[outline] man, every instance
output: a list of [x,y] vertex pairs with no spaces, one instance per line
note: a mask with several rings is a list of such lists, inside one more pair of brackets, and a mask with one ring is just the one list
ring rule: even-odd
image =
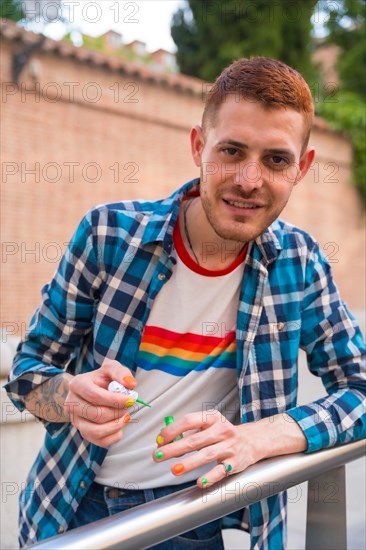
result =
[[[294,188],[307,173],[315,154],[307,145],[314,115],[310,91],[300,74],[282,63],[266,58],[239,59],[220,74],[207,99],[202,124],[191,130],[192,155],[201,177],[188,183],[167,199],[155,202],[134,201],[101,206],[90,211],[80,224],[53,280],[43,288],[43,302],[33,318],[29,333],[19,349],[7,389],[20,410],[25,407],[44,420],[47,430],[45,445],[35,463],[21,497],[21,543],[34,542],[196,483],[203,489],[267,457],[298,452],[310,452],[364,437],[366,421],[363,405],[366,384],[360,357],[365,348],[357,325],[338,295],[328,264],[313,239],[303,231],[278,219]],[[250,506],[249,528],[252,548],[284,548],[286,494],[280,494]],[[306,350],[310,370],[322,379],[329,395],[305,406],[296,406],[298,348]],[[157,548],[223,548],[219,520],[162,544]],[[129,396],[108,392],[108,384],[114,380],[139,391],[141,397],[153,407],[141,407]],[[174,414],[175,422],[164,428],[164,417]]]

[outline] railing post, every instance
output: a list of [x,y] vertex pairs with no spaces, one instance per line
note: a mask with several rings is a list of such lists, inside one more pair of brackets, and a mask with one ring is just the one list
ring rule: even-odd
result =
[[309,479],[308,484],[307,518],[306,533],[306,550],[347,550],[347,544],[346,497],[345,488],[345,465],[333,469],[313,478]]

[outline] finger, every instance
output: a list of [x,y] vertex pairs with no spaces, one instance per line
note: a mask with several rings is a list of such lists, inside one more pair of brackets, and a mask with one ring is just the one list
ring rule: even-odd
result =
[[234,473],[236,473],[232,461],[225,460],[220,463],[203,475],[197,480],[197,485],[201,488],[206,488],[228,477]]
[[70,391],[64,403],[64,407],[72,420],[77,417],[84,418],[92,422],[99,423],[104,423],[121,417],[126,414],[127,410],[131,404],[135,404],[133,400],[129,404],[127,399],[122,406],[116,402],[113,403],[113,407],[108,407],[89,403],[79,396],[74,396]]
[[[184,459],[174,463],[172,467],[172,473],[175,475],[180,475],[191,471],[216,461],[222,456],[225,450],[221,443],[220,444],[212,445],[192,454],[185,456]],[[164,448],[158,448],[153,455],[155,462],[160,462],[169,458],[164,451]]]
[[88,404],[87,406],[74,410],[70,417],[74,419],[79,418],[84,419],[91,423],[100,424],[104,424],[112,421],[116,421],[126,415],[127,411],[127,408],[121,407],[116,407],[112,408],[96,406]]
[[217,457],[222,456],[224,450],[221,446],[217,445],[202,451],[184,459],[180,462],[175,462],[171,468],[172,475],[179,476],[213,462],[213,457],[216,457],[215,460],[221,462],[214,466],[206,473],[200,476],[200,477],[197,481],[198,486],[202,488],[208,487],[228,477],[234,473],[236,473],[236,465],[233,457],[229,459],[221,460]]
[[[217,438],[214,433],[210,433],[208,429],[205,433],[199,432],[186,436],[185,434],[184,438],[166,445],[160,444],[161,440],[157,436],[158,449],[153,455],[154,460],[158,459],[158,461],[180,457],[189,453],[203,449],[217,443]],[[156,454],[158,450],[160,452]]]
[[83,418],[78,419],[76,426],[83,437],[89,441],[100,446],[106,447],[120,440],[123,435],[123,429],[130,421],[130,415],[127,414],[115,421],[109,422],[102,425],[89,422],[89,421]]
[[[174,463],[171,468],[172,474],[178,476],[187,473],[217,461],[222,452],[221,446],[217,445],[205,449],[188,457],[187,457],[180,461]],[[202,486],[212,483],[224,478],[226,474],[225,468],[221,465],[218,469],[216,465],[208,471],[210,472],[200,477],[203,478]]]
[[162,445],[169,443],[178,436],[184,433],[189,432],[195,433],[206,429],[216,424],[222,424],[224,426],[225,423],[231,424],[219,411],[213,410],[208,410],[210,411],[191,413],[187,414],[176,420],[171,424],[160,432],[161,439],[160,437],[158,443]]
[[235,434],[235,426],[225,419],[225,423],[217,421],[210,426],[198,431],[185,432],[184,437],[176,442],[168,443],[171,437],[176,435],[177,428],[174,428],[173,433],[168,431],[168,428],[163,430],[158,436],[156,440],[158,445],[159,450],[163,452],[164,459],[178,457],[191,452],[200,450],[220,442],[228,442]]
[[108,383],[114,380],[121,383],[129,389],[133,389],[137,386],[137,381],[130,370],[119,362],[114,360],[106,359],[99,370],[108,380]]
[[108,391],[108,379],[104,380],[104,376],[100,373],[87,373],[85,374],[79,375],[70,381],[69,386],[69,394],[66,401],[70,401],[71,397],[77,402],[79,401],[96,406],[103,406],[113,408],[123,407],[126,408],[126,404],[134,404],[129,396]]

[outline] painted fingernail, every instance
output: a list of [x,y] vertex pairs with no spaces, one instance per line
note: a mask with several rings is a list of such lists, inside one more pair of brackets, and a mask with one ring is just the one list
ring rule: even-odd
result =
[[208,483],[208,479],[206,478],[202,478],[201,481],[202,485],[206,485]]
[[185,469],[184,465],[180,463],[176,463],[172,468],[172,472],[176,475],[181,475],[185,470]]
[[155,457],[160,460],[161,459],[163,458],[163,452],[159,450],[155,452]]
[[128,385],[130,388],[134,388],[137,384],[137,383],[136,379],[132,376],[128,375],[123,378],[123,383]]
[[126,414],[123,419],[125,424],[128,424],[130,422],[131,418],[132,417],[128,414]]
[[162,436],[160,435],[158,435],[156,439],[156,442],[160,445],[162,445],[164,442],[164,440]]
[[134,399],[130,398],[126,400],[125,404],[127,408],[131,407],[133,406],[135,402]]

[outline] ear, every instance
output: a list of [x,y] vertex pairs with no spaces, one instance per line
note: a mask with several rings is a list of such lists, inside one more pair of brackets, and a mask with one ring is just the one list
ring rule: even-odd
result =
[[202,153],[204,146],[204,141],[202,129],[198,124],[192,128],[190,133],[191,151],[193,160],[196,166],[199,167],[201,166],[201,161]]
[[294,185],[297,185],[304,177],[308,171],[312,164],[315,156],[315,149],[311,148],[307,148],[305,152],[301,158],[300,159],[299,164],[299,168],[296,179]]

